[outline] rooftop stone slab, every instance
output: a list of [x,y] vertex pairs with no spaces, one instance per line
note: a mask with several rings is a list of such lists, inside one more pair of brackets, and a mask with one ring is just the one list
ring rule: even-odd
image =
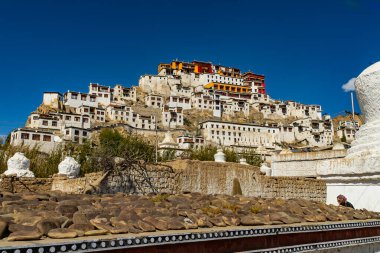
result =
[[3,241],[21,241],[32,240],[61,239],[84,238],[95,235],[100,236],[106,235],[127,234],[135,235],[142,233],[160,231],[177,231],[192,230],[202,228],[212,229],[219,228],[254,226],[300,225],[310,222],[343,222],[369,220],[380,220],[380,214],[373,212],[329,205],[320,202],[297,199],[266,199],[250,197],[221,195],[207,195],[196,193],[177,194],[173,195],[163,194],[144,196],[119,194],[88,195],[64,194],[59,192],[14,194],[2,192],[0,200],[1,204],[0,215],[0,230]]

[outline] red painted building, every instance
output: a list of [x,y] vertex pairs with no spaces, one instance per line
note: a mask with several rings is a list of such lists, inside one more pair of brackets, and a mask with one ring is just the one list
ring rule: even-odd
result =
[[194,66],[194,72],[197,73],[213,73],[212,64],[213,63],[197,61],[193,61],[192,63]]
[[258,93],[262,94],[266,94],[265,77],[264,75],[255,74],[252,72],[247,72],[241,75],[244,80],[244,82],[250,83],[254,83],[254,86],[257,87],[258,91]]

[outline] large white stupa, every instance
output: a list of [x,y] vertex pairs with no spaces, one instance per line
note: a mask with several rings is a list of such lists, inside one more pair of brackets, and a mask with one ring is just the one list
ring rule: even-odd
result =
[[323,161],[323,165],[318,168],[317,173],[320,178],[326,180],[327,184],[327,203],[336,204],[336,195],[343,194],[348,195],[357,208],[364,208],[376,211],[380,211],[380,118],[380,62],[377,62],[366,69],[358,76],[355,82],[356,93],[361,111],[364,117],[365,123],[356,134],[356,138],[351,147],[347,152],[347,157],[340,159],[335,159]]

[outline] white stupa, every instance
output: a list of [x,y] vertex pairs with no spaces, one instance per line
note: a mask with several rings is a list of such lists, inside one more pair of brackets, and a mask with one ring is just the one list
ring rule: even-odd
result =
[[217,162],[222,162],[222,163],[226,162],[225,154],[224,153],[222,148],[218,148],[217,151],[217,152],[214,156],[214,161]]
[[26,158],[24,154],[20,152],[16,152],[7,162],[7,169],[4,173],[4,175],[15,175],[18,177],[34,177],[34,173],[29,169],[30,167],[30,159]]
[[160,144],[159,142],[159,147],[162,148],[173,149],[177,149],[178,147],[178,143],[175,142],[170,131],[169,131],[165,133],[165,136],[162,142]]
[[74,158],[67,156],[66,156],[64,160],[58,165],[58,174],[67,176],[69,178],[74,178],[78,177],[80,170],[80,165]]
[[380,195],[380,62],[377,62],[366,69],[359,75],[355,81],[355,85],[356,93],[361,111],[363,114],[365,122],[356,134],[356,138],[352,143],[351,148],[347,150],[347,157],[340,159],[325,160],[318,166],[317,173],[320,178],[326,180],[327,184],[327,204],[336,204],[336,195],[341,194],[346,195],[356,208],[364,208],[375,211],[380,211],[380,200],[378,196]]

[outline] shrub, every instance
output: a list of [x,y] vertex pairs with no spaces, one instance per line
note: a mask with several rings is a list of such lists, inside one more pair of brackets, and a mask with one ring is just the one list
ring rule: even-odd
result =
[[237,154],[234,150],[230,149],[224,149],[223,151],[225,155],[226,161],[227,162],[235,162],[235,163],[239,162],[239,159]]
[[213,161],[214,159],[214,155],[216,154],[217,150],[218,149],[214,146],[205,146],[207,147],[202,147],[198,149],[194,149],[194,148],[187,151],[187,157],[192,160],[209,161]]
[[241,158],[245,158],[247,163],[251,165],[257,166],[260,167],[263,161],[259,155],[253,150],[245,150],[239,155]]
[[250,208],[250,211],[255,214],[260,213],[262,211],[262,207],[260,205],[256,204],[254,205]]

